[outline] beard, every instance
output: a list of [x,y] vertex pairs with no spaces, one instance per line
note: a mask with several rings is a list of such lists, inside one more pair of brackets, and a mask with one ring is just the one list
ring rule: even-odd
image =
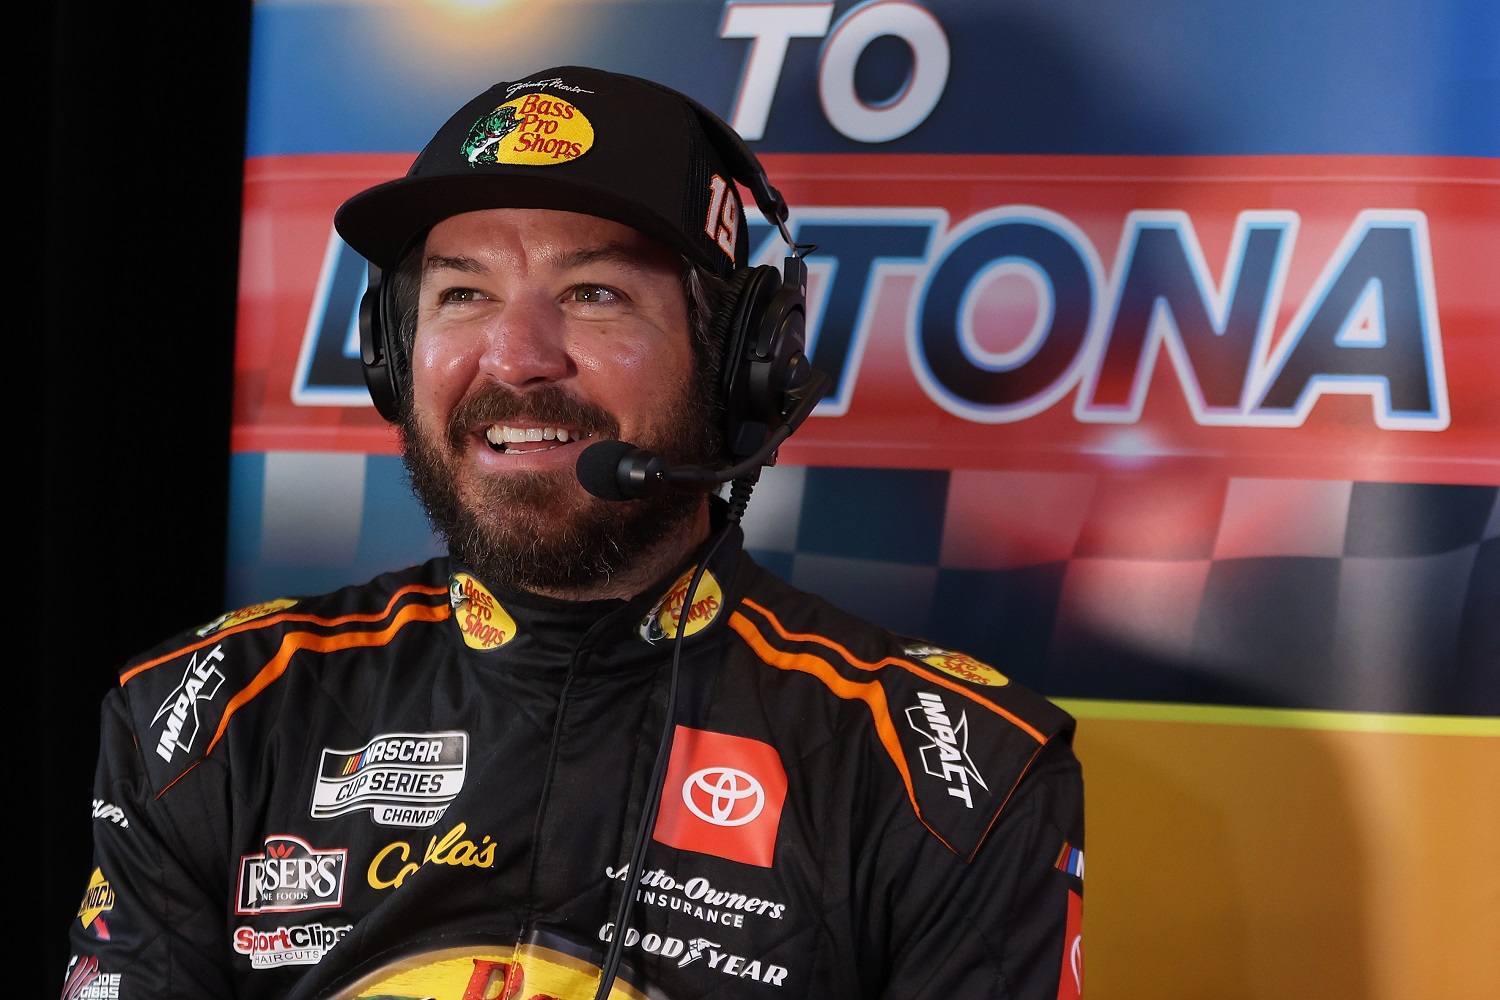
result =
[[[540,593],[581,593],[634,566],[672,533],[685,529],[704,501],[701,495],[670,491],[662,495],[625,501],[604,501],[585,492],[571,469],[475,476],[460,459],[474,425],[522,420],[577,428],[599,441],[618,438],[619,423],[603,408],[571,397],[555,385],[520,394],[491,382],[472,389],[451,412],[443,441],[423,435],[408,404],[399,423],[403,463],[413,490],[450,552],[488,583],[509,589]],[[700,376],[684,385],[649,433],[633,443],[677,463],[710,464],[719,449],[717,424],[705,378]]]

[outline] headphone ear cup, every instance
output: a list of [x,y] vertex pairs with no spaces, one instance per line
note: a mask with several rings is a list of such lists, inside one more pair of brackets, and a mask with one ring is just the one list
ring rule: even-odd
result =
[[806,367],[804,348],[804,306],[800,285],[785,282],[782,273],[772,265],[763,265],[737,270],[732,276],[715,320],[715,335],[723,350],[720,377],[725,451],[733,463],[755,454],[780,422],[787,404],[786,395]]
[[400,394],[397,371],[402,368],[403,354],[399,345],[399,334],[392,330],[393,324],[389,322],[388,291],[378,268],[370,264],[366,290],[360,300],[358,318],[361,351],[362,371],[367,388],[378,413],[388,422],[397,422],[400,409]]

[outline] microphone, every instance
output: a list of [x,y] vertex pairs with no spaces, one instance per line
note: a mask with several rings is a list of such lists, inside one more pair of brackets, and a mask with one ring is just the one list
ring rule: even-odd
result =
[[671,465],[663,457],[625,441],[607,440],[591,445],[581,453],[576,464],[576,474],[580,483],[589,493],[603,500],[619,501],[660,495],[669,491],[708,492],[761,466],[782,441],[774,434],[761,450],[744,462],[723,470],[697,465]]
[[797,400],[796,404],[756,452],[742,462],[721,470],[699,465],[672,465],[663,457],[626,441],[608,440],[589,445],[579,456],[574,469],[580,484],[591,494],[600,499],[618,501],[661,495],[671,490],[690,492],[709,492],[723,484],[751,473],[771,460],[776,450],[805,419],[826,391],[830,380],[823,373],[812,371],[809,390]]

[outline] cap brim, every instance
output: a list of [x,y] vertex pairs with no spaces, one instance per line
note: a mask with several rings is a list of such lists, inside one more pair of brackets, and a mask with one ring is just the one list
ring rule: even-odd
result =
[[341,238],[358,253],[382,270],[394,268],[410,245],[440,221],[462,213],[500,208],[535,208],[574,212],[605,218],[626,225],[699,262],[701,249],[683,240],[680,228],[643,209],[639,203],[621,198],[612,192],[572,180],[545,176],[496,175],[488,173],[469,176],[451,175],[400,178],[371,188],[350,198],[335,212],[334,225]]

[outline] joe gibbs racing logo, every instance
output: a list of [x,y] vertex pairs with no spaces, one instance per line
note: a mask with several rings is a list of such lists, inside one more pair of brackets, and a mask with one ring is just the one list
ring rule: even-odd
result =
[[676,638],[680,627],[684,635],[693,635],[708,625],[717,617],[724,600],[722,589],[712,572],[705,570],[689,601],[688,589],[697,567],[690,567],[673,584],[664,596],[648,613],[639,628],[639,634],[647,641],[653,643],[665,638]]
[[517,97],[502,104],[475,121],[465,137],[462,151],[470,165],[491,164],[546,165],[577,159],[591,148],[594,138],[592,125],[579,108],[563,98],[535,93]]
[[483,584],[468,573],[456,573],[449,580],[449,599],[464,642],[472,648],[483,650],[498,648],[516,636],[516,623]]
[[1004,686],[1009,684],[1009,678],[992,667],[963,653],[928,645],[912,645],[904,648],[908,656],[972,684],[983,686]]

